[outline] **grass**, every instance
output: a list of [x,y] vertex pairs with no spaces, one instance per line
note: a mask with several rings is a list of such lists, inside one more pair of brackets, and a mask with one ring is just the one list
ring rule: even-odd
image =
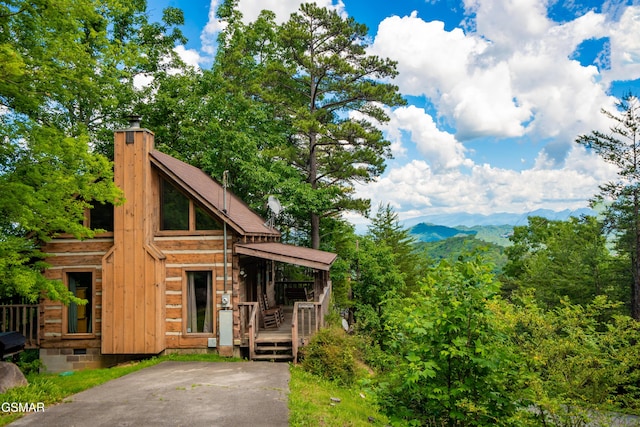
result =
[[380,413],[373,396],[368,395],[357,387],[347,388],[306,372],[300,366],[292,366],[290,370],[291,374],[289,401],[289,426],[385,426],[391,424],[386,416]]
[[[227,362],[240,360],[220,357],[216,355],[198,354],[190,354],[182,355],[172,354],[166,356],[156,357],[137,362],[133,362],[109,368],[75,371],[71,375],[49,374],[35,374],[27,376],[29,384],[26,386],[13,388],[5,393],[0,394],[0,402],[27,402],[32,403],[42,402],[47,407],[62,402],[69,396],[104,383],[108,381],[165,361],[206,361],[210,362],[223,361]],[[0,426],[4,426],[23,416],[19,413],[0,412]]]

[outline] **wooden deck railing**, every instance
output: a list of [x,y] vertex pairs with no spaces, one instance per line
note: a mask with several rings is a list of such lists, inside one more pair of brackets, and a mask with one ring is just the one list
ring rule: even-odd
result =
[[242,340],[248,340],[249,354],[249,358],[250,360],[254,359],[255,353],[255,341],[257,337],[259,328],[259,323],[258,314],[259,306],[258,302],[243,302],[237,304],[240,312],[240,335]]
[[38,348],[40,344],[40,335],[39,337],[40,326],[39,305],[35,304],[13,304],[9,305],[0,305],[0,332],[18,332],[25,336],[26,339],[25,348]]
[[297,356],[299,347],[307,344],[309,340],[319,329],[325,325],[325,316],[328,312],[331,298],[332,287],[330,281],[328,281],[317,301],[311,302],[298,301],[294,304],[292,320],[292,347],[294,362],[297,362]]

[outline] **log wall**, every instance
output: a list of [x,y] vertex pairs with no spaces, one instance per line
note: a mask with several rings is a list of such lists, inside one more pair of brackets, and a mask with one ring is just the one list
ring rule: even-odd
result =
[[[212,235],[186,236],[161,236],[154,239],[155,245],[166,255],[165,299],[166,303],[165,336],[167,349],[204,349],[208,347],[208,338],[217,338],[218,322],[218,313],[221,308],[221,298],[224,291],[224,274],[223,233],[219,232]],[[213,332],[209,334],[195,333],[186,333],[186,305],[187,271],[211,271],[214,291],[213,320]],[[227,254],[228,270],[228,290],[231,291],[231,251]],[[229,249],[231,246],[231,238],[228,238]]]

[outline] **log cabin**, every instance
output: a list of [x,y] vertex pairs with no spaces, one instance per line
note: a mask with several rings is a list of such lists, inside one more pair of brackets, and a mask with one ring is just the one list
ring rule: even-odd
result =
[[[45,299],[38,306],[36,324],[37,337],[27,337],[40,351],[40,357],[48,372],[108,366],[124,361],[175,352],[207,352],[259,360],[295,360],[298,350],[324,322],[331,294],[330,267],[336,258],[336,254],[281,243],[279,232],[231,192],[204,172],[154,148],[154,134],[133,119],[129,128],[116,131],[114,137],[114,181],[123,193],[125,202],[119,205],[97,205],[86,213],[86,226],[106,231],[82,241],[67,235],[53,239],[41,249],[49,255],[46,277],[62,281],[77,297],[87,300],[85,305],[68,304]],[[306,280],[288,281],[283,275],[287,265],[299,266],[306,275]],[[291,295],[306,295],[296,301]]]

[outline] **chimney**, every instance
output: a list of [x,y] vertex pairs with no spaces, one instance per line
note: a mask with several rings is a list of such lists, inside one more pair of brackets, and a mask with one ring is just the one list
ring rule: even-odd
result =
[[120,240],[124,241],[132,239],[133,233],[139,233],[147,238],[151,230],[151,204],[149,200],[154,200],[152,184],[153,175],[150,160],[150,153],[154,148],[154,134],[150,130],[140,127],[140,116],[129,116],[129,128],[114,131],[114,183],[122,190],[125,201],[124,205],[115,207],[114,226],[115,232],[114,236],[116,243]]
[[114,182],[122,191],[124,202],[114,206],[114,221],[113,246],[102,261],[102,325],[101,350],[103,354],[156,354],[165,349],[164,282],[164,262],[160,252],[153,245],[154,225],[157,221],[158,189],[157,176],[152,167],[150,154],[154,145],[154,133],[140,126],[140,116],[129,116],[129,128],[114,131]]
[[133,114],[132,114],[128,116],[129,122],[129,129],[135,129],[140,128],[140,126],[141,116]]

